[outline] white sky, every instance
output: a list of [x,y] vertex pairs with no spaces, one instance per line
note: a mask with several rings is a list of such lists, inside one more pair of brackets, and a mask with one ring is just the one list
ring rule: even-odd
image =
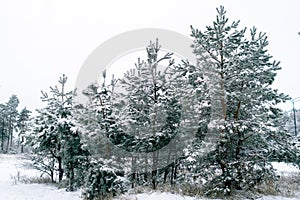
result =
[[[149,1],[135,0],[111,0],[107,1],[95,0],[51,0],[47,1],[37,0],[0,0],[0,103],[6,102],[12,94],[17,94],[21,102],[21,107],[27,106],[31,110],[41,106],[40,95],[40,90],[46,90],[57,83],[58,78],[64,73],[69,77],[70,89],[74,86],[76,78],[81,66],[90,53],[103,42],[112,37],[123,32],[141,28],[160,28],[172,30],[190,36],[190,25],[203,30],[206,25],[210,25],[215,18],[216,12],[215,8],[224,5],[230,20],[241,20],[241,25],[249,27],[256,26],[259,31],[266,32],[270,41],[269,51],[274,58],[281,61],[282,70],[278,74],[275,84],[276,88],[294,98],[300,96],[299,62],[300,50],[300,36],[296,33],[300,32],[300,0],[250,0],[246,1],[236,0],[211,0],[207,1],[193,0],[153,0]],[[292,105],[288,104],[288,108]]]

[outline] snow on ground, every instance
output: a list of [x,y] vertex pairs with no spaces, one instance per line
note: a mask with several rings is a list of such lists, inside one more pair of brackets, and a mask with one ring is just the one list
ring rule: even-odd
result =
[[25,161],[23,157],[16,155],[6,155],[0,154],[0,200],[54,200],[52,199],[59,200],[77,200],[81,199],[80,196],[80,191],[74,192],[66,192],[64,188],[59,190],[54,186],[43,184],[23,184],[18,181],[18,174],[20,178],[21,176],[31,177],[39,177],[41,172],[34,170],[30,169],[26,169],[26,167],[22,165]]
[[[133,195],[122,195],[121,197],[114,199],[117,200],[208,200],[210,199],[204,198],[190,197],[186,196],[182,196],[177,194],[165,193],[154,192],[152,193],[145,193]],[[299,200],[300,198],[300,196],[293,197],[289,197],[275,196],[269,195],[267,196],[261,196],[263,197],[256,199],[259,200]]]
[[288,197],[274,196],[265,196],[260,199],[257,200],[299,200],[299,197]]
[[[300,175],[300,171],[298,167],[290,163],[278,162],[272,162],[272,165],[276,171],[276,174],[287,177],[299,176]],[[300,191],[296,191],[294,197],[289,197],[291,198],[279,196],[272,196],[270,195],[262,197],[262,200],[299,200],[300,198]]]
[[[78,200],[82,199],[80,196],[80,191],[74,192],[66,192],[65,189],[58,189],[54,186],[49,185],[45,184],[24,184],[18,181],[18,174],[20,178],[21,176],[31,177],[38,177],[42,174],[37,170],[29,169],[23,165],[28,162],[24,156],[14,155],[6,155],[0,154],[0,200],[54,200]],[[126,194],[121,196],[114,200],[202,200],[195,197],[180,196],[182,195],[168,193],[150,192],[151,193],[133,194]],[[288,176],[299,175],[300,171],[298,168],[290,164],[282,163],[272,163],[278,174],[281,175]],[[300,191],[296,193],[296,197],[292,197],[272,196],[264,196],[259,200],[295,200],[300,199]]]
[[272,162],[272,164],[278,175],[290,176],[291,175],[295,174],[299,174],[300,172],[299,168],[296,166],[289,163],[277,162]]

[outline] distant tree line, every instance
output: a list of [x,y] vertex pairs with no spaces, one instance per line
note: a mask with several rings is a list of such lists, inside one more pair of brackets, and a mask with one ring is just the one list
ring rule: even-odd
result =
[[[30,115],[31,111],[30,111],[25,107],[19,112],[18,110],[19,100],[16,95],[12,95],[9,99],[7,103],[0,104],[0,152],[5,153],[12,152],[16,152],[20,151],[22,154],[24,150],[25,138],[24,137],[29,128],[30,119]],[[19,150],[17,149],[19,146]]]

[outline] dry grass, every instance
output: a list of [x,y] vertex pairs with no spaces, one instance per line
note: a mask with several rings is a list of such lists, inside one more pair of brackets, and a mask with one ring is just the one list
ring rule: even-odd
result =
[[17,185],[18,183],[31,184],[35,183],[40,184],[48,184],[52,183],[50,178],[48,177],[32,177],[24,175],[21,175],[20,172],[15,173],[17,174],[11,175],[10,176],[10,177],[12,181],[13,185]]
[[[300,173],[294,173],[287,175],[283,174],[279,177],[277,181],[266,181],[256,186],[250,191],[245,191],[241,190],[233,191],[232,195],[228,197],[229,196],[217,197],[220,199],[236,199],[234,200],[243,199],[255,199],[259,198],[264,195],[268,195],[288,197],[295,197],[296,193],[300,191]],[[174,185],[167,184],[165,185],[159,185],[156,191],[162,192],[166,192],[176,194],[201,197],[203,199],[205,193],[204,188],[200,185],[194,185],[192,186],[187,184],[178,186]],[[152,190],[150,187],[139,187],[132,189],[132,193],[146,193]],[[123,195],[123,199],[128,200]]]
[[[300,191],[300,173],[287,175],[282,174],[277,181],[267,181],[258,185],[250,191],[238,190],[232,192],[231,196],[219,196],[215,198],[222,199],[236,200],[255,199],[259,199],[265,195],[279,196],[288,197],[295,197],[296,193]],[[174,194],[198,197],[202,199],[206,199],[204,194],[205,194],[205,191],[202,185],[194,185],[192,186],[187,184],[173,185],[168,184],[162,185],[164,184],[159,184],[156,190],[158,192],[165,192]],[[137,200],[135,195],[142,193],[149,193],[153,192],[151,186],[138,186],[132,189],[131,189],[125,194],[117,197],[118,200]],[[111,200],[114,198],[110,197],[105,200]],[[208,198],[207,199],[212,199],[212,197]]]
[[300,183],[300,173],[294,173],[287,175],[281,174],[278,180],[276,181],[268,181],[256,186],[252,191],[253,193],[263,195],[270,195],[288,197],[295,197],[297,191],[298,193],[300,189],[299,181]]
[[36,183],[41,184],[50,184],[52,183],[50,178],[48,177],[22,177],[21,181],[20,182],[28,184]]

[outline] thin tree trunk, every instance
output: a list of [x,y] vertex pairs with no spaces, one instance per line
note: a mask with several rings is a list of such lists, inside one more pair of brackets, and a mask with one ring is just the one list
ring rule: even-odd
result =
[[[169,150],[168,156],[167,159],[166,165],[169,165],[171,157],[172,150],[173,148],[172,147],[173,147],[173,144],[171,144],[172,146],[169,146],[171,147]],[[171,167],[169,167],[165,169],[164,174],[164,179],[163,183],[166,183],[168,174],[169,174],[170,168]]]
[[21,154],[24,153],[24,145],[23,144],[24,140],[24,136],[21,136]]
[[132,169],[132,182],[131,187],[134,188],[135,187],[136,177],[136,158],[133,154],[132,156],[132,160],[131,161],[132,167],[131,165]]
[[3,118],[2,123],[2,129],[1,142],[1,150],[3,153],[4,149],[4,135],[5,123]]
[[54,174],[53,170],[50,170],[50,174],[51,182],[54,183]]
[[148,172],[149,167],[148,158],[148,154],[145,154],[145,162],[144,173],[144,177],[143,178],[145,182],[148,182],[148,176],[149,170]]
[[7,138],[6,151],[7,153],[9,150],[10,138],[8,133]]
[[13,129],[11,129],[10,136],[10,145],[9,149],[12,149],[13,143],[12,144],[13,140]]
[[152,188],[155,190],[157,186],[157,173],[158,157],[158,152],[160,151],[156,150],[158,151],[154,151],[152,154],[153,158],[152,156],[153,159],[152,168]]
[[63,177],[63,172],[64,174],[62,166],[62,159],[59,155],[59,157],[57,157],[58,165],[59,178],[59,182],[61,182]]
[[1,150],[3,153],[4,147],[4,133],[2,128],[1,142]]
[[224,61],[225,63],[223,52],[223,44],[221,41],[220,46],[220,59],[221,75],[220,73],[221,77],[221,81],[220,86],[221,84],[221,90],[222,94],[221,101],[222,106],[223,118],[225,121],[227,118],[227,113],[226,96],[226,92],[224,84]]
[[49,169],[50,170],[51,182],[54,183],[55,183],[54,176],[54,172],[55,168],[54,170],[55,163],[55,159],[53,157],[51,160],[51,165]]
[[177,171],[178,165],[179,164],[175,163],[174,176],[174,180],[178,179],[177,178]]
[[171,185],[174,185],[174,175],[175,169],[174,164],[176,164],[175,161],[172,165],[171,174],[170,181]]
[[70,191],[74,191],[74,166],[73,162],[70,163],[69,174],[69,183],[68,190]]
[[11,137],[10,139],[11,125],[11,118],[10,116],[8,123],[8,130],[7,137],[6,152],[10,151],[9,150],[9,146],[10,142]]

